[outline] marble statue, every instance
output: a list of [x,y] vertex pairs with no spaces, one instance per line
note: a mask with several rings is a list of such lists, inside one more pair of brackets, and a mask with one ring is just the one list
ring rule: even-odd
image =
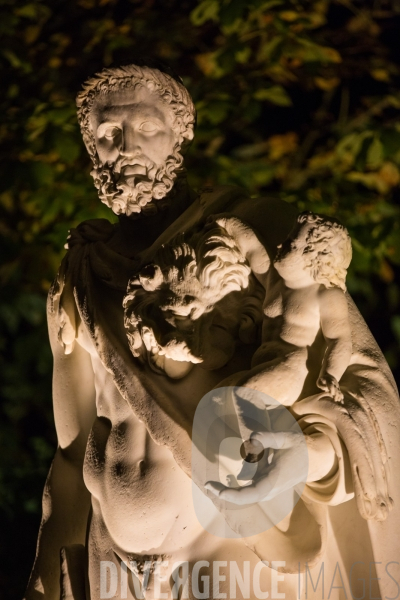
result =
[[[115,225],[103,219],[88,220],[70,231],[66,254],[48,298],[49,335],[54,358],[53,399],[58,446],[43,493],[43,513],[34,565],[25,598],[29,600],[97,600],[101,598],[313,598],[400,598],[400,405],[394,380],[381,353],[345,288],[345,275],[352,254],[348,232],[335,220],[307,213],[298,217],[292,206],[274,198],[250,199],[244,190],[228,186],[192,191],[186,181],[182,158],[194,135],[195,108],[187,90],[175,75],[154,67],[130,65],[104,70],[87,81],[77,99],[78,119],[93,166],[92,175],[101,200],[119,217]],[[205,397],[221,389],[209,406],[216,414],[231,401],[240,428],[238,465],[259,461],[258,474],[229,479],[235,484],[212,480],[192,465],[193,447],[203,434],[194,428],[195,416]],[[283,518],[269,527],[245,528],[256,523],[266,496],[279,499],[289,482],[300,493]],[[281,404],[298,429],[279,430],[279,419],[271,430],[270,407],[254,407],[254,394],[268,394]],[[228,535],[215,535],[203,527],[196,514],[194,496],[224,522]],[[247,423],[243,402],[261,411],[266,426],[262,432]],[[301,443],[307,452],[307,475],[296,468]],[[233,427],[226,419],[222,428]]]

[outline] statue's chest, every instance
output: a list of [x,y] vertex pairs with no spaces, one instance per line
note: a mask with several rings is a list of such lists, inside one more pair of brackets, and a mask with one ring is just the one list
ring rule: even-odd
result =
[[282,307],[283,327],[290,328],[294,328],[298,331],[308,332],[307,337],[317,332],[320,327],[320,316],[319,305],[316,287],[306,288],[296,290],[285,290],[282,295]]
[[270,317],[268,318],[274,319],[282,315],[284,306],[282,296],[279,292],[277,294],[270,298],[264,307],[264,312],[265,316]]
[[292,321],[305,324],[319,325],[319,307],[317,297],[317,291],[313,288],[310,289],[306,288],[295,290],[286,288],[282,285],[276,285],[267,296],[267,300],[264,306],[264,315],[271,319],[276,319],[282,316],[284,321]]

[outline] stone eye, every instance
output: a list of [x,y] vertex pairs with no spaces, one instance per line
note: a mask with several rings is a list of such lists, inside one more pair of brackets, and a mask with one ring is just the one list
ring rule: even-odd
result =
[[107,139],[114,139],[118,136],[121,131],[118,127],[114,126],[110,126],[105,130],[104,135]]
[[155,123],[150,121],[145,121],[147,122],[142,123],[140,127],[140,130],[146,133],[154,133],[156,130],[157,132],[158,127]]

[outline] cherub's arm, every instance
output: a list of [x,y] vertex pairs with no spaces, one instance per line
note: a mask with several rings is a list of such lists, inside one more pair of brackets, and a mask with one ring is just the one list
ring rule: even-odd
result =
[[321,327],[327,346],[323,360],[317,384],[319,388],[330,393],[336,401],[340,402],[344,399],[339,387],[339,382],[349,364],[352,352],[351,331],[348,313],[348,308],[346,296],[341,289],[336,287],[332,288],[324,288],[319,294],[320,307]]
[[252,228],[241,220],[235,217],[224,217],[222,216],[217,219],[217,223],[226,229],[230,236],[232,236],[246,259],[253,273],[259,282],[265,287],[265,282],[271,265],[271,261],[265,248]]

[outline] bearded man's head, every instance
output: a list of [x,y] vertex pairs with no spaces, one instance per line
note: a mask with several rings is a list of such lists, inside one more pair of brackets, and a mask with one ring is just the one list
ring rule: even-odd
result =
[[130,65],[122,67],[106,69],[87,81],[77,97],[78,119],[85,144],[94,166],[92,174],[100,199],[116,213],[129,215],[147,210],[171,191],[177,176],[182,170],[183,159],[182,155],[194,137],[195,109],[191,98],[185,87],[169,75],[156,69],[143,66]]

